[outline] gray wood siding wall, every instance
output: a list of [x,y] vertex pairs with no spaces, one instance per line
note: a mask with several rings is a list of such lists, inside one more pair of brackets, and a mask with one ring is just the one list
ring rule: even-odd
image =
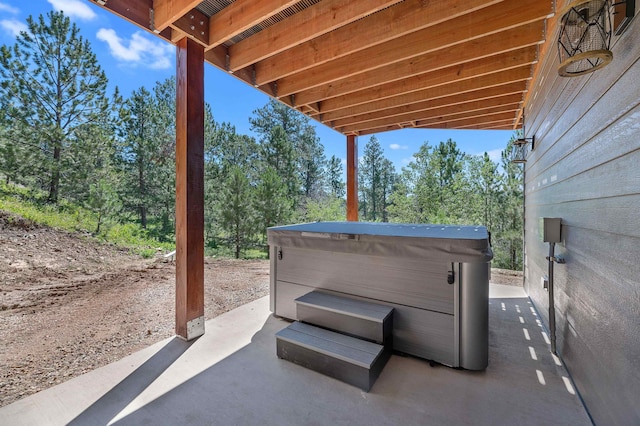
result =
[[548,244],[539,239],[539,217],[562,217],[562,243],[556,245],[556,254],[566,258],[566,265],[555,265],[555,290],[558,351],[566,364],[596,424],[640,424],[640,82],[640,18],[636,17],[625,33],[613,40],[614,61],[603,69],[582,77],[562,78],[557,76],[558,61],[555,49],[543,60],[541,77],[532,83],[533,97],[525,112],[526,137],[535,136],[535,149],[529,154],[525,169],[525,288],[548,326],[548,295],[540,281],[547,273]]

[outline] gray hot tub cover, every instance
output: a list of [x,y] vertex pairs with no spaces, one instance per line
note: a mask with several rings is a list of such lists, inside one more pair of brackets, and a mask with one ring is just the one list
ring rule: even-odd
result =
[[274,227],[268,228],[268,243],[273,246],[355,253],[377,256],[415,257],[456,262],[489,262],[493,257],[487,229],[483,226],[469,226],[422,224],[401,224],[358,222],[316,222]]

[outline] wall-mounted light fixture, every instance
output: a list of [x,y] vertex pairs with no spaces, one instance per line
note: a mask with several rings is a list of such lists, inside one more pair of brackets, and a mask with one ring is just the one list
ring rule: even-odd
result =
[[558,39],[558,48],[560,63],[558,71],[560,76],[570,77],[583,75],[601,68],[611,62],[613,55],[609,49],[611,38],[610,4],[608,0],[594,0],[588,1],[576,0],[570,2],[562,11],[560,31]]
[[535,139],[535,135],[534,137],[528,138],[523,137],[516,139],[513,143],[515,150],[514,155],[511,161],[513,163],[519,163],[519,164],[528,162],[526,158],[529,151],[528,146],[530,143],[532,151],[534,149]]

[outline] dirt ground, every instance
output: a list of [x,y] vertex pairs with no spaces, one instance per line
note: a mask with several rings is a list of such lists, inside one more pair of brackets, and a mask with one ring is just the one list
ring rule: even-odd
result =
[[[0,210],[0,407],[7,404],[119,359],[174,334],[175,265],[160,255],[155,259],[144,259],[112,246],[97,243],[85,237],[36,226],[23,220],[10,217]],[[205,266],[205,315],[208,319],[268,294],[269,284],[269,261],[240,261],[224,259],[207,259]]]
[[[125,250],[93,241],[86,236],[58,231],[38,226],[0,211],[0,407],[119,359],[174,334],[175,265],[165,260],[161,253],[154,259],[144,259]],[[243,261],[224,259],[207,259],[205,265],[205,318],[209,319],[268,294],[269,288],[269,264],[266,260]],[[521,274],[493,269],[491,282],[521,286]]]

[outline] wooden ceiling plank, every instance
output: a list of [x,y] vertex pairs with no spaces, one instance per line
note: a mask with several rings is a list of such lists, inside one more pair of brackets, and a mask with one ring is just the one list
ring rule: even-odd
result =
[[510,114],[511,118],[515,118],[516,113],[520,107],[520,103],[513,103],[515,104],[506,105],[498,107],[488,108],[482,110],[472,111],[446,116],[439,116],[416,121],[414,126],[418,127],[428,125],[437,125],[441,123],[445,123],[487,117],[492,117],[499,114]]
[[234,70],[241,69],[259,61],[334,30],[401,1],[399,0],[363,0],[359,1],[347,0],[325,0],[301,11],[289,18],[263,30],[256,34],[229,47],[230,59],[230,68]]
[[362,121],[357,123],[343,124],[339,121],[333,123],[336,129],[374,128],[388,125],[398,122],[412,122],[433,119],[440,117],[448,117],[466,113],[471,114],[487,114],[485,111],[491,108],[505,107],[510,107],[513,105],[519,105],[522,101],[522,95],[518,93],[510,95],[470,102],[452,105],[435,109],[422,110],[400,115],[383,117],[375,120]]
[[303,104],[355,92],[382,84],[397,81],[429,72],[529,46],[537,45],[540,41],[540,37],[543,27],[543,21],[538,21],[524,26],[497,33],[424,54],[411,59],[377,68],[325,84],[329,75],[334,73],[330,70],[326,73],[310,73],[306,72],[286,77],[278,81],[279,89],[284,95],[295,93],[299,102]]
[[[460,130],[512,130],[513,126],[513,120],[506,120],[504,121],[494,122],[490,123],[472,124],[466,126],[450,127],[449,128]],[[435,126],[426,126],[419,129],[437,129],[442,130],[443,128],[437,125]]]
[[[328,38],[347,30],[348,38],[344,41],[325,40],[321,37],[271,57],[256,64],[257,81],[262,82],[278,80],[292,74],[307,70],[311,72],[323,73],[333,69],[332,77],[327,82],[350,76],[366,70],[400,61],[469,40],[544,19],[549,13],[550,5],[534,0],[523,0],[519,2],[504,2],[444,21],[434,22],[432,16],[416,23],[412,21],[401,28],[380,18],[386,12],[402,6],[405,2],[344,27],[326,35]],[[368,28],[385,28],[384,37],[373,35],[363,29],[361,33],[348,31],[352,25],[368,22]],[[450,2],[429,2],[428,5],[443,5],[448,6]],[[331,61],[324,69],[317,67]],[[413,10],[415,16],[422,14]],[[426,27],[426,23],[434,24]]]
[[230,39],[265,20],[279,13],[283,10],[297,3],[299,0],[237,0],[210,18],[209,25],[209,48],[215,47]]
[[[221,45],[209,50],[205,51],[205,61],[224,71],[226,70],[227,54],[227,48]],[[252,84],[253,75],[248,70],[245,69],[231,74],[246,84]],[[275,92],[271,85],[260,86],[259,88],[262,92],[272,97],[275,97]],[[280,101],[292,107],[291,103],[284,99]]]
[[[163,30],[186,14],[200,4],[201,0],[153,0],[152,5],[153,10],[154,30],[159,31]],[[138,2],[127,1],[131,6]],[[110,0],[106,3],[112,2]]]
[[[437,110],[458,105],[463,108],[473,108],[470,103],[486,101],[497,97],[510,96],[516,96],[522,99],[523,86],[520,81],[503,85],[468,92],[460,94],[417,102],[387,110],[381,110],[364,114],[351,116],[342,119],[332,120],[336,127],[340,127],[361,122],[371,121],[387,117],[402,116],[422,111]],[[329,119],[332,113],[328,113]]]
[[[505,106],[490,108],[471,112],[467,112],[449,116],[435,117],[415,121],[411,123],[411,127],[422,127],[427,125],[434,126],[443,123],[448,123],[472,119],[478,119],[483,117],[492,116],[499,114],[509,114],[514,119],[517,111],[520,107],[520,103]],[[377,128],[390,126],[392,122],[380,123],[377,125],[361,123],[359,124],[335,129],[345,134],[351,132],[360,132]],[[405,121],[396,122],[402,124],[404,128],[409,126],[404,126]]]
[[516,117],[515,111],[510,111],[506,112],[502,112],[473,118],[445,121],[435,124],[428,122],[424,123],[418,122],[416,126],[418,128],[425,126],[444,126],[441,128],[465,128],[471,126],[484,125],[488,123],[504,122],[509,120],[513,121]]
[[[437,125],[426,125],[422,127],[415,127],[421,129],[473,129],[478,130],[493,129],[500,128],[498,129],[508,130],[512,128],[513,122],[516,114],[512,114],[512,117],[504,120],[484,122],[469,121],[467,122],[442,123]],[[381,133],[394,130],[398,130],[398,125],[389,126],[373,129],[364,130],[357,133],[361,136]]]
[[[546,21],[545,42],[540,46],[539,57],[543,58],[549,55],[549,50],[556,48],[558,26],[561,18],[557,13],[553,18]],[[531,97],[535,91],[532,90],[526,94],[522,109],[518,114],[514,128],[515,129],[522,127],[524,109],[529,107],[532,101]],[[543,70],[539,63],[538,66],[534,67],[533,74],[532,83],[535,84],[539,82],[542,76]],[[559,6],[555,9],[558,10]]]
[[280,78],[352,53],[422,29],[427,28],[465,14],[477,11],[490,4],[500,3],[504,4],[509,2],[499,2],[495,0],[453,0],[445,2],[439,1],[407,0],[386,9],[280,53],[256,63],[256,71],[259,84],[274,81]]
[[346,104],[342,109],[326,113],[322,110],[323,118],[323,122],[356,115],[364,114],[376,111],[390,109],[412,104],[417,102],[446,97],[514,82],[520,82],[522,86],[522,93],[526,88],[526,81],[530,79],[530,67],[522,67],[509,70],[464,81],[435,87],[390,98],[380,100],[376,100],[363,104],[353,106]]
[[494,57],[490,57],[425,74],[396,82],[388,83],[383,85],[342,96],[321,101],[321,112],[329,112],[349,106],[369,103],[372,99],[381,100],[444,85],[448,85],[482,77],[487,77],[486,81],[491,87],[491,76],[506,70],[523,69],[525,73],[530,73],[530,65],[536,61],[536,48],[525,48],[518,51],[504,53]]

